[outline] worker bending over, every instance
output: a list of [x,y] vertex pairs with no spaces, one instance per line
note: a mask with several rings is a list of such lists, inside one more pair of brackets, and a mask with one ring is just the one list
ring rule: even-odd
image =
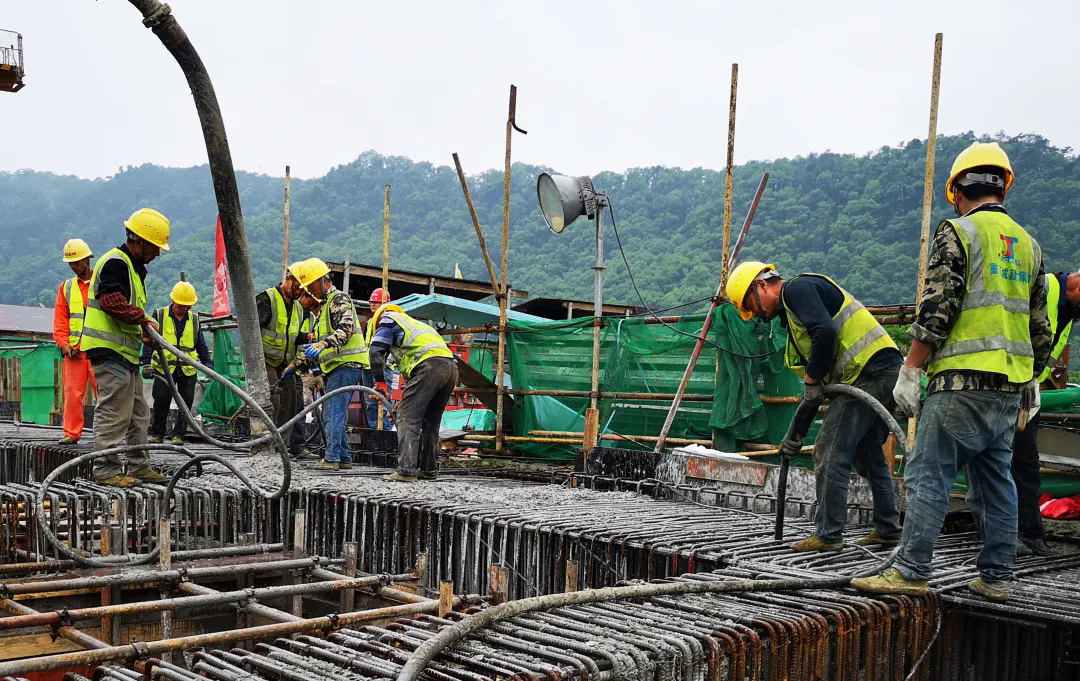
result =
[[[829,278],[819,274],[803,274],[785,282],[771,265],[760,262],[743,262],[729,276],[727,297],[738,305],[741,317],[770,320],[778,316],[789,331],[784,364],[804,380],[803,404],[797,410],[792,432],[797,434],[795,439],[784,439],[780,452],[788,458],[796,456],[824,398],[823,386],[830,383],[849,384],[866,391],[890,410],[894,406],[892,395],[902,358],[896,345],[884,329],[864,306]],[[814,455],[817,502],[814,535],[790,545],[796,551],[841,550],[843,530],[847,520],[848,492],[852,466],[869,480],[873,498],[873,532],[857,543],[895,545],[901,534],[897,501],[891,473],[882,450],[889,430],[875,411],[861,400],[845,395],[834,395],[816,438]]]
[[[317,367],[325,377],[325,388],[327,392],[346,386],[361,385],[361,370],[367,365],[367,348],[362,331],[357,325],[355,308],[349,296],[335,287],[330,280],[328,266],[317,257],[293,265],[289,268],[303,289],[302,302],[313,309],[318,306],[318,315],[314,329],[314,342],[306,346],[296,360],[297,369]],[[324,460],[314,466],[319,469],[351,468],[352,460],[346,437],[346,416],[352,393],[344,392],[328,399],[323,409],[326,449]]]
[[[369,307],[371,315],[367,322],[365,332],[366,341],[369,347],[372,343],[375,329],[374,316],[379,307],[390,300],[388,291],[383,288],[376,288],[369,297]],[[364,394],[365,418],[368,428],[378,428],[380,400],[372,395]],[[375,388],[376,384],[370,365],[363,373],[362,379],[364,387]],[[389,415],[388,408],[383,415],[383,430],[390,430]],[[384,378],[389,379],[388,367],[384,364]],[[392,380],[386,380],[385,385],[390,387]],[[390,392],[389,387],[386,392]]]
[[384,477],[388,480],[406,482],[435,479],[437,475],[436,455],[442,416],[457,384],[458,371],[455,359],[440,335],[430,326],[411,318],[397,305],[372,302],[373,316],[368,325],[374,327],[370,356],[374,380],[385,383],[385,369],[388,354],[393,356],[406,383],[401,401],[397,405],[395,421],[398,435],[398,459],[396,471]]
[[80,440],[84,424],[83,402],[88,381],[96,394],[97,388],[90,362],[80,351],[80,339],[82,331],[90,280],[93,274],[90,264],[92,251],[83,239],[73,238],[64,245],[63,261],[68,264],[75,276],[59,286],[54,312],[53,337],[62,356],[64,393],[63,416],[64,435],[59,444],[75,444]]
[[[1045,534],[1039,503],[1041,482],[1039,453],[1037,443],[1040,421],[1039,414],[1035,413],[1023,430],[1018,430],[1014,436],[1011,472],[1017,489],[1018,529],[1017,555],[1029,555],[1052,556],[1061,553],[1046,543]],[[1050,359],[1038,378],[1041,387],[1050,379],[1053,366],[1060,358],[1068,344],[1073,322],[1080,317],[1080,273],[1061,273],[1055,275],[1047,273],[1045,277],[1047,292],[1047,309],[1049,321],[1054,334]]]
[[[199,362],[206,366],[211,366],[210,354],[197,316],[190,312],[197,301],[196,291],[190,282],[180,281],[175,284],[171,292],[172,305],[156,310],[152,316],[164,339],[188,356],[196,354]],[[141,359],[143,378],[155,379],[152,388],[152,416],[148,434],[150,443],[161,443],[164,437],[173,396],[165,377],[166,372],[153,344],[148,343],[143,346]],[[192,407],[197,383],[197,370],[193,367],[180,362],[172,352],[166,349],[165,353],[171,375],[178,391],[189,411]],[[182,412],[178,414],[171,433],[171,443],[182,446],[188,423]]]
[[[309,342],[309,329],[302,329],[306,314],[299,301],[300,284],[291,271],[287,271],[282,284],[267,289],[256,296],[256,304],[262,335],[262,344],[265,364],[270,385],[274,424],[279,428],[293,418],[299,411],[297,381],[294,372],[285,373],[290,364],[294,363],[298,346]],[[282,439],[289,443],[290,453],[303,459],[312,454],[302,448],[302,438],[292,438],[293,427],[281,432]]]
[[[1009,599],[1015,561],[1017,534],[1017,495],[1010,468],[1015,433],[1039,407],[1038,379],[1051,355],[1053,332],[1049,323],[1041,250],[1032,237],[1005,212],[1004,199],[1014,179],[1008,157],[996,143],[974,143],[956,158],[944,190],[958,217],[940,223],[932,244],[916,321],[911,326],[912,343],[894,393],[902,411],[919,420],[914,449],[905,466],[907,506],[900,551],[893,566],[875,577],[852,580],[852,585],[867,592],[925,594],[935,544],[947,512],[951,487],[958,471],[966,466],[970,505],[984,543],[976,564],[980,576],[969,584],[970,589],[997,602]],[[926,366],[928,381],[926,403],[920,406],[922,368]]]
[[[124,224],[126,228],[126,243],[107,252],[99,261],[89,283],[87,305],[80,346],[90,360],[98,386],[98,396],[94,414],[95,452],[122,445],[146,445],[149,414],[139,370],[139,359],[146,326],[157,326],[145,312],[147,298],[145,288],[146,266],[164,250],[168,250],[169,220],[155,209],[143,208],[134,212]],[[128,466],[126,476],[118,456],[114,454],[94,460],[93,475],[99,484],[128,488],[139,481],[160,482],[166,477],[151,469],[147,451],[134,451],[126,454]]]

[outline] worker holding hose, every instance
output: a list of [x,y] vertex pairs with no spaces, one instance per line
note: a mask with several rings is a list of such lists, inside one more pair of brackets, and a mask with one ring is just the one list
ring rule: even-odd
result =
[[96,393],[97,388],[90,362],[80,350],[80,343],[89,285],[94,270],[90,267],[91,249],[82,239],[74,238],[67,241],[63,251],[63,261],[68,264],[75,276],[59,285],[54,311],[53,337],[62,356],[64,393],[63,420],[64,435],[59,444],[75,444],[80,440],[84,424],[83,402],[88,382]]
[[[102,256],[91,278],[80,347],[90,360],[98,386],[98,398],[94,414],[95,452],[125,445],[147,444],[147,430],[150,414],[139,369],[139,358],[144,336],[144,326],[157,326],[145,311],[147,299],[145,287],[146,266],[163,251],[167,251],[170,228],[169,220],[157,210],[143,208],[134,212],[124,224],[126,228],[126,242]],[[96,482],[109,486],[130,487],[139,481],[162,482],[166,477],[151,469],[147,451],[135,451],[128,454],[126,474],[117,454],[95,459],[93,473]]]
[[[866,592],[916,594],[926,593],[935,542],[943,526],[952,485],[959,470],[966,467],[970,505],[984,544],[976,562],[979,575],[968,588],[996,602],[1009,599],[1014,572],[1017,536],[1017,492],[1010,470],[1015,435],[1039,409],[1038,379],[1051,355],[1054,334],[1048,317],[1046,284],[1039,244],[1005,211],[1004,200],[1014,178],[1007,154],[995,143],[974,143],[956,158],[944,190],[958,217],[940,222],[931,247],[916,320],[911,327],[912,342],[893,395],[908,417],[920,417],[913,452],[905,464],[907,507],[902,540],[894,565],[874,577],[852,580],[852,585]],[[923,366],[928,379],[926,403],[920,404]]]
[[[892,393],[903,357],[885,329],[862,304],[825,275],[803,274],[785,282],[772,265],[754,261],[742,263],[733,270],[727,283],[727,297],[738,305],[741,317],[770,320],[778,316],[789,331],[784,364],[804,380],[804,394],[791,430],[794,436],[781,443],[781,456],[796,456],[824,398],[823,385],[830,383],[850,384],[869,393],[888,409],[893,407]],[[896,545],[901,533],[895,488],[882,446],[888,435],[888,427],[868,404],[849,395],[834,396],[816,438],[814,455],[817,502],[814,534],[790,545],[795,551],[835,551],[843,548],[842,534],[847,520],[848,494],[852,467],[869,479],[873,500],[873,531],[858,544]]]
[[[368,365],[368,352],[363,333],[357,324],[357,317],[354,305],[348,294],[337,289],[330,280],[328,266],[317,257],[290,266],[290,270],[302,289],[301,303],[313,308],[316,304],[319,310],[314,329],[314,342],[305,346],[295,361],[298,371],[316,367],[324,374],[327,393],[343,386],[361,385],[361,370]],[[352,393],[344,392],[330,398],[325,404],[323,413],[326,444],[325,460],[313,466],[318,469],[334,470],[351,468],[352,460],[346,438],[346,412]]]

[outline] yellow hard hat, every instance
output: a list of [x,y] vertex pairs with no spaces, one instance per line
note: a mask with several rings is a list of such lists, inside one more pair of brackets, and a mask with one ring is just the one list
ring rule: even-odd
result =
[[311,283],[320,279],[330,273],[330,269],[325,262],[318,258],[311,258],[304,261],[299,262],[289,266],[290,271],[299,282],[302,288],[307,289]]
[[195,289],[193,285],[186,281],[180,281],[175,284],[170,295],[172,301],[180,305],[193,306],[197,303],[197,297]]
[[735,305],[742,319],[747,320],[752,318],[753,312],[744,307],[744,300],[754,281],[764,272],[770,270],[776,271],[774,265],[756,261],[748,261],[740,264],[729,274],[726,290],[728,299]]
[[134,234],[157,246],[164,251],[169,251],[168,241],[170,230],[170,222],[162,213],[150,208],[141,208],[133,213],[124,224]]
[[991,166],[1003,169],[1005,176],[1005,192],[1011,187],[1014,177],[1010,162],[1006,153],[997,142],[983,143],[976,141],[958,155],[953,164],[945,189],[947,201],[954,206],[956,202],[954,184],[960,174],[971,169],[983,166]]
[[78,238],[72,238],[67,241],[63,250],[63,261],[68,263],[82,260],[93,255],[91,250],[87,243],[83,240]]

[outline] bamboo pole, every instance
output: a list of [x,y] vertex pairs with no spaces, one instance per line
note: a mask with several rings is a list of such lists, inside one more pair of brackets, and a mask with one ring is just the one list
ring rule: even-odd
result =
[[[935,37],[930,108],[925,170],[922,220],[920,236],[920,257],[918,277],[916,287],[916,300],[921,300],[923,284],[926,276],[930,230],[932,211],[938,108],[943,34],[938,32]],[[915,443],[917,419],[909,419],[907,438],[909,443]]]
[[284,232],[283,255],[283,281],[288,272],[289,256],[289,240],[290,218],[290,166],[286,164],[285,169],[284,194]]
[[388,273],[389,251],[389,242],[390,230],[389,226],[390,210],[390,184],[384,185],[384,208],[383,251],[382,288],[388,292]]
[[725,175],[725,193],[722,246],[722,282],[726,285],[729,270],[728,265],[728,258],[730,246],[730,240],[733,188],[733,173],[736,103],[738,72],[738,64],[732,64],[731,75],[727,153],[727,165]]
[[[492,285],[494,295],[498,298],[500,289],[497,276],[486,245],[486,241],[479,223],[476,211],[460,161],[458,154],[454,152],[453,157],[455,167],[471,217],[481,251]],[[458,333],[456,330],[449,333]]]

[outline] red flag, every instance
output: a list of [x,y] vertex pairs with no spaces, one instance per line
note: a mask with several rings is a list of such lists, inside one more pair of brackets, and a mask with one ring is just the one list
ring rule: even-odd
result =
[[230,305],[228,297],[228,275],[226,263],[225,247],[220,218],[218,215],[216,233],[216,251],[214,275],[214,300],[211,314],[216,317],[230,315]]

